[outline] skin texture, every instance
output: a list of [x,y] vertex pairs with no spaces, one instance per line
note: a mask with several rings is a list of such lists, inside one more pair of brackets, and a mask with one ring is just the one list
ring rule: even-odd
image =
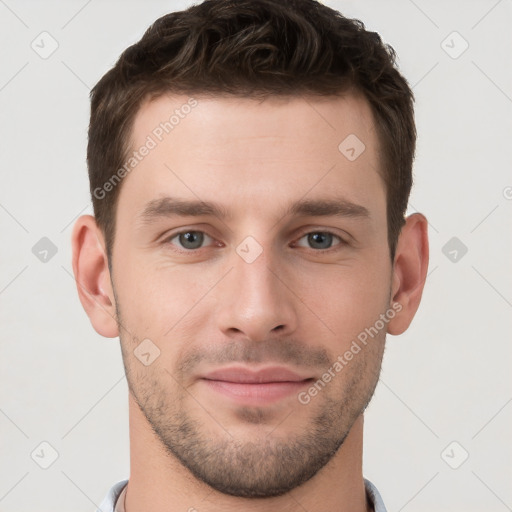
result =
[[[73,265],[81,301],[96,331],[105,337],[120,337],[129,390],[131,470],[126,499],[126,511],[201,510],[319,510],[354,511],[371,510],[365,496],[362,474],[363,413],[377,385],[387,332],[400,335],[411,323],[420,301],[428,265],[427,221],[422,214],[412,214],[402,229],[393,265],[387,242],[386,193],[380,170],[379,144],[371,111],[365,99],[351,94],[343,97],[319,98],[306,97],[253,99],[195,97],[198,105],[174,127],[124,179],[116,213],[116,233],[110,273],[102,234],[91,215],[78,218],[73,233]],[[282,365],[309,379],[296,391],[274,401],[249,403],[224,395],[203,380],[208,371],[235,365],[253,369]],[[218,202],[230,215],[224,219],[214,215],[188,216],[161,216],[144,220],[141,213],[150,201],[164,197]],[[131,143],[138,149],[158,125],[190,100],[188,96],[165,96],[144,104],[135,119]],[[369,216],[336,216],[286,215],[287,207],[298,200],[341,199],[366,207]],[[359,335],[392,310],[384,325],[339,371],[332,368]],[[366,145],[359,157],[350,162],[337,147],[351,133]],[[133,352],[147,338],[160,355],[146,367]],[[297,391],[306,391],[331,368],[331,379],[305,404],[298,400]],[[189,231],[205,233],[196,245],[177,233]],[[262,252],[250,263],[241,257],[240,248]],[[307,234],[333,233],[313,239]]]

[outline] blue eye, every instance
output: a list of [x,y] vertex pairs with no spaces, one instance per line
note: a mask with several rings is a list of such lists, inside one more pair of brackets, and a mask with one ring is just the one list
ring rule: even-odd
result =
[[300,240],[307,238],[307,242],[312,248],[320,250],[327,250],[332,247],[333,239],[336,238],[339,240],[339,243],[334,245],[338,245],[345,242],[340,237],[330,232],[322,231],[314,231],[309,233],[308,233],[299,239]]
[[[190,252],[201,249],[204,243],[209,240],[210,244],[214,239],[202,231],[194,230],[187,230],[175,234],[167,238],[165,242],[177,247],[178,251],[186,252]],[[297,246],[306,247],[319,251],[328,250],[334,246],[347,244],[340,236],[328,231],[312,231],[303,235],[296,243]],[[308,245],[304,245],[299,242],[305,239]],[[337,239],[338,243],[332,243]]]
[[172,243],[173,240],[178,239],[179,243],[181,247],[187,250],[195,250],[200,249],[205,239],[205,237],[211,240],[213,240],[203,232],[199,231],[195,231],[189,230],[177,234],[168,239],[168,242]]

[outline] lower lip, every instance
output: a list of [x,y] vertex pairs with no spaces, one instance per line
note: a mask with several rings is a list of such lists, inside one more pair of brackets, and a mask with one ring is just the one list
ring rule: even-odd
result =
[[311,379],[300,381],[270,382],[268,383],[239,383],[205,379],[201,380],[212,390],[240,402],[255,404],[262,404],[275,402],[291,395],[296,394],[302,389],[309,384]]

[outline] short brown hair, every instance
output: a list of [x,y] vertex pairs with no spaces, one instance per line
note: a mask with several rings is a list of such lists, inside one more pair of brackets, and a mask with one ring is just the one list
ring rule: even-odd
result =
[[397,241],[404,222],[412,181],[412,169],[416,140],[413,103],[414,96],[407,82],[395,66],[396,55],[393,48],[383,43],[378,33],[367,31],[361,21],[344,17],[338,12],[314,0],[207,0],[183,11],[170,13],[158,19],[147,30],[141,40],[124,51],[113,68],[104,75],[91,91],[91,111],[87,157],[91,195],[96,219],[105,236],[109,261],[111,256],[115,232],[115,212],[121,185],[112,187],[107,196],[99,197],[97,192],[124,165],[130,150],[130,139],[135,117],[141,105],[147,100],[169,93],[228,95],[251,98],[276,95],[293,96],[304,94],[322,96],[338,95],[351,90],[362,93],[369,103],[375,119],[383,158],[381,175],[386,186],[388,237],[391,259],[394,260]]

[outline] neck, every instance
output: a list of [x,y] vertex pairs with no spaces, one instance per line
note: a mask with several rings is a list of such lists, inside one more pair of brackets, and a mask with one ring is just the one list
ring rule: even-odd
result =
[[236,497],[220,493],[197,479],[176,459],[167,453],[130,394],[129,399],[130,425],[130,476],[125,499],[125,511],[130,512],[141,510],[148,512],[172,512],[176,511],[203,512],[226,512],[244,510],[255,512],[273,510],[277,509],[286,512],[318,512],[326,510],[341,512],[371,512],[374,508],[367,502],[362,473],[363,414],[357,419],[343,444],[332,459],[312,478],[287,494],[278,497],[254,499]]

